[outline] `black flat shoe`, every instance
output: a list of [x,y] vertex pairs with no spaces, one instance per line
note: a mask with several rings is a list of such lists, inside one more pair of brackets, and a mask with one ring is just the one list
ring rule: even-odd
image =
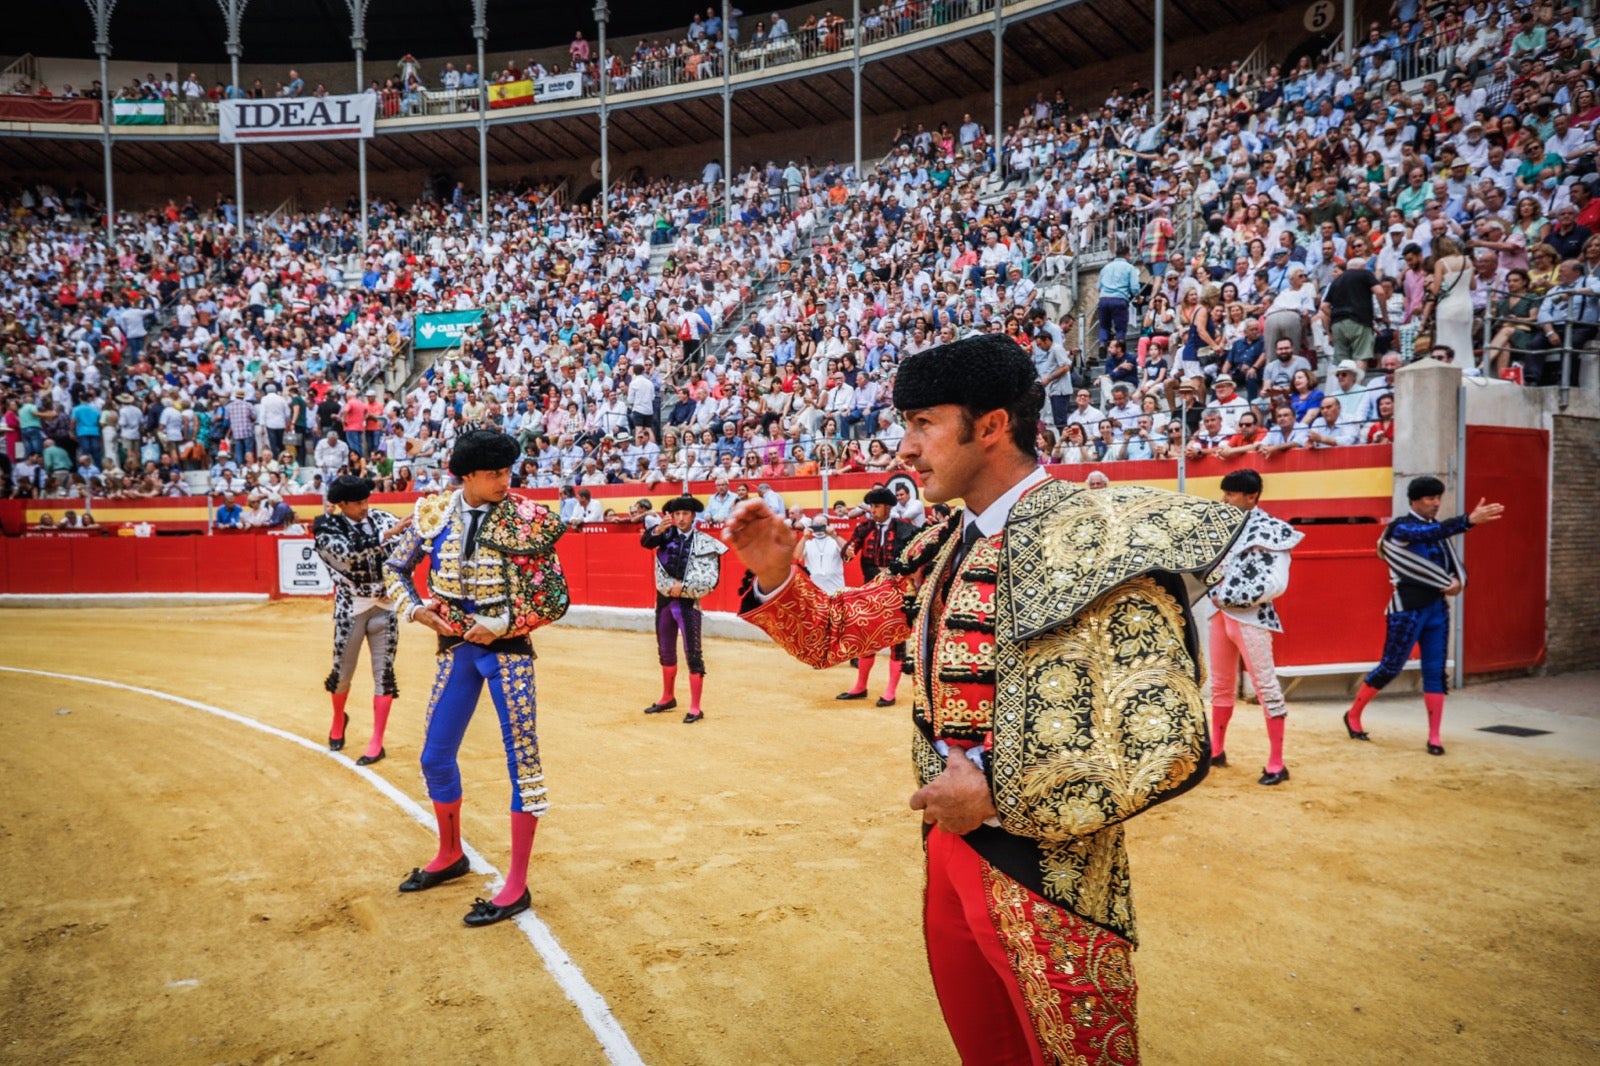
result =
[[705,716],[703,710],[686,714],[682,720],[683,724],[694,724],[703,720]]
[[503,907],[481,898],[475,899],[471,909],[463,918],[464,923],[471,927],[477,927],[491,925],[515,916],[531,908],[531,891],[526,888],[524,892],[516,901]]
[[876,706],[880,708],[893,706],[896,704],[896,700],[880,697],[876,702]]
[[410,875],[399,885],[399,892],[406,893],[423,891],[466,875],[470,870],[470,860],[465,855],[444,869],[436,871],[429,871],[418,868],[414,868]]
[[380,746],[380,751],[374,756],[368,756],[364,754],[356,760],[356,765],[361,766],[371,765],[380,761],[386,757],[386,750]]
[[[328,747],[330,751],[339,751],[343,749],[346,739],[342,736],[335,738],[330,735],[328,739]],[[341,712],[343,716],[343,727],[341,733],[348,729],[349,720],[349,716],[347,712]]]
[[1211,767],[1228,768],[1228,762],[1226,752],[1214,754],[1211,758],[1210,763]]
[[675,709],[677,705],[676,699],[674,698],[663,703],[659,702],[653,703],[645,709],[643,713],[648,714],[656,714]]
[[859,693],[847,691],[839,694],[834,698],[841,701],[861,700],[867,698],[868,694],[865,690]]
[[1429,743],[1426,747],[1428,754],[1436,756],[1441,756],[1445,754],[1445,750],[1442,746]]
[[1348,711],[1341,717],[1347,731],[1349,739],[1363,741],[1371,741],[1367,732],[1354,730],[1350,725],[1349,720],[1349,713]]
[[1264,770],[1262,776],[1258,782],[1259,785],[1268,786],[1275,786],[1289,780],[1290,776],[1289,769],[1286,767],[1277,772],[1268,772]]

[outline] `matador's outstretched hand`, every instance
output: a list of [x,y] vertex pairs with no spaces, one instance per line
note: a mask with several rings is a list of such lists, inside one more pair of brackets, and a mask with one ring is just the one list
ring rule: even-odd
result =
[[760,500],[752,499],[741,504],[731,513],[723,537],[734,549],[742,561],[755,575],[761,591],[768,592],[775,590],[787,580],[792,569],[796,542],[794,532]]
[[1469,525],[1474,526],[1497,520],[1504,515],[1504,505],[1497,503],[1487,503],[1485,498],[1480,498],[1478,504],[1468,515]]

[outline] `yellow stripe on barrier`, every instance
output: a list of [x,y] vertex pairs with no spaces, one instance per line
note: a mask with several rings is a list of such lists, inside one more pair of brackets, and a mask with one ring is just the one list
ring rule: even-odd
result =
[[[1263,471],[1266,498],[1276,501],[1367,498],[1390,500],[1393,490],[1392,467],[1376,467],[1282,472]],[[150,507],[133,500],[125,504],[111,500],[97,502],[91,511],[101,525],[125,523],[204,523],[208,515],[205,506]],[[1219,500],[1222,470],[1202,460],[1188,467],[1186,489],[1189,494]],[[622,512],[637,499],[647,499],[657,508],[678,493],[674,491],[600,497],[602,505]],[[1118,480],[1118,463],[1108,463],[1098,468],[1114,482],[1177,491],[1177,478]],[[787,505],[814,510],[822,507],[822,491],[818,488],[781,493]],[[69,508],[46,505],[28,505],[25,521],[35,526],[46,513],[58,522]],[[517,493],[556,509],[560,500],[554,490],[521,491]],[[412,512],[413,506],[410,502],[375,502],[373,506],[402,517]],[[862,487],[831,492],[830,501],[843,499],[852,504],[859,503]],[[296,518],[307,526],[319,511],[300,503]]]

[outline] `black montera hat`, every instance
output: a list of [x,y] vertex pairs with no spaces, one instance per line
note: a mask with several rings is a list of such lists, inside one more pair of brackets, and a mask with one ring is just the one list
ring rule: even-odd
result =
[[892,491],[885,487],[880,486],[870,490],[864,495],[863,502],[867,505],[885,504],[893,506],[897,503],[896,497]]
[[336,477],[327,488],[326,498],[329,503],[338,504],[366,500],[373,492],[374,482],[369,479],[353,475],[346,474]]
[[688,511],[694,513],[701,513],[704,509],[704,504],[696,498],[690,495],[681,495],[670,500],[663,506],[662,511],[665,515],[680,511]]
[[1043,406],[1043,391],[1030,355],[1015,341],[999,334],[981,334],[922,351],[903,360],[895,377],[893,399],[896,408],[903,411],[957,403],[980,413],[1010,406],[1037,389]]
[[477,471],[507,469],[514,463],[521,453],[521,449],[514,438],[498,430],[484,429],[473,429],[462,434],[457,439],[448,464],[450,473],[460,478]]

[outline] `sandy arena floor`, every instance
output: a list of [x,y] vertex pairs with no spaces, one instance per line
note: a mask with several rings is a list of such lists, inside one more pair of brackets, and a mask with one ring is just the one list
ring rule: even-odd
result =
[[[418,896],[399,896],[394,885],[433,853],[433,835],[342,763],[233,722],[152,696],[1,672],[0,1062],[284,1063],[288,1061],[603,1064],[599,1043],[517,927],[465,930],[459,918],[489,883],[479,875]],[[1293,781],[1275,790],[1255,785],[1266,742],[1255,707],[1242,705],[1229,739],[1232,763],[1198,791],[1135,821],[1129,829],[1144,946],[1137,955],[1146,1063],[1590,1063],[1600,1048],[1598,720],[1580,711],[1600,704],[1593,676],[1562,689],[1580,713],[1542,711],[1534,680],[1452,699],[1444,760],[1425,755],[1420,698],[1394,697],[1368,712],[1373,745],[1345,741],[1336,704],[1296,702],[1288,736]],[[657,693],[652,636],[558,628],[538,637],[541,741],[554,810],[540,825],[533,863],[534,907],[649,1064],[952,1063],[919,940],[920,845],[909,795],[906,710],[834,703],[848,672],[812,673],[765,644],[709,642],[708,721],[693,728],[638,713]],[[210,703],[317,741],[327,733],[328,606],[295,602],[261,607],[5,611],[0,665],[115,680]],[[463,747],[466,837],[496,866],[506,861],[504,760],[487,700]],[[381,777],[426,804],[416,762],[432,660],[419,629],[402,633],[400,689]],[[369,730],[370,674],[356,682],[348,756],[359,754]],[[1475,732],[1473,726],[1508,720],[1555,730],[1531,741]]]

